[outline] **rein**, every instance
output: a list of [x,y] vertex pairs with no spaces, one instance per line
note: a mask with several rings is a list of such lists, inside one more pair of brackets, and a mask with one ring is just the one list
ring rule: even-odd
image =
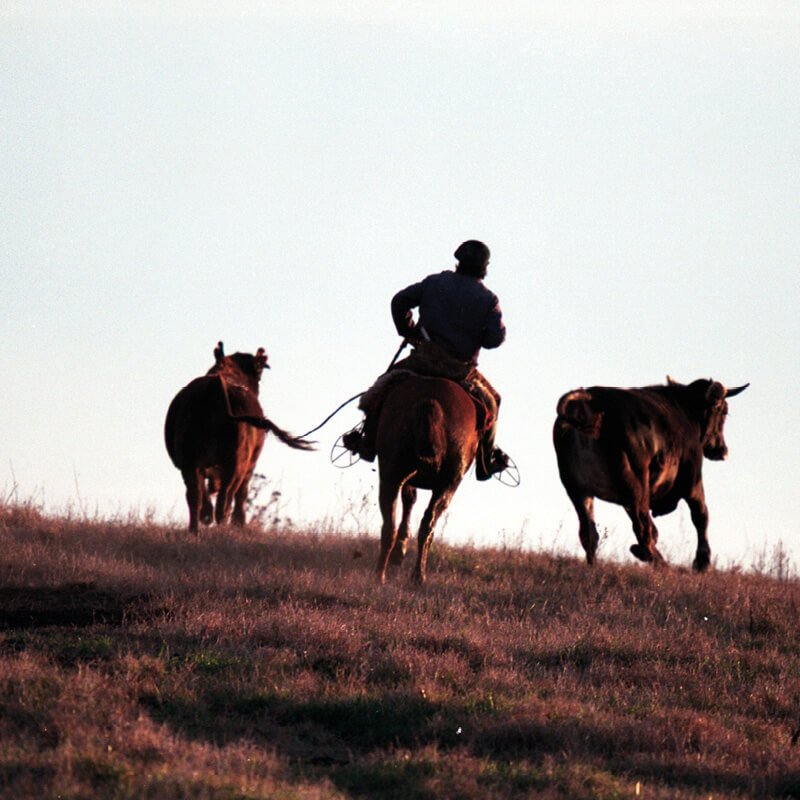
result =
[[[304,438],[317,431],[321,428],[346,406],[353,401],[361,397],[366,392],[362,391],[342,403],[318,425],[300,436],[299,438]],[[388,372],[394,365],[405,348],[411,342],[407,339],[403,339],[398,349],[385,371]]]
[[228,414],[231,419],[241,419],[240,416],[233,413],[228,390],[227,382],[222,373],[217,373],[217,376],[220,380]]
[[[229,395],[228,382],[221,372],[216,374],[220,381],[228,415],[231,420],[243,422],[262,429],[269,429],[270,422],[266,417],[261,416],[234,414]],[[247,392],[252,393],[252,390],[248,387],[239,383],[232,382],[233,385]]]
[[341,404],[318,425],[300,436],[299,438],[304,438],[317,431],[321,428],[340,411],[347,405],[358,398],[362,396],[365,392],[360,392],[353,396]]

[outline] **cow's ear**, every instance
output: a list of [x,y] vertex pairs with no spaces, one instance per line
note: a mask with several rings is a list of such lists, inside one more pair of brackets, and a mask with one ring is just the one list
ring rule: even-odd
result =
[[721,383],[711,380],[706,393],[705,398],[708,405],[714,405],[724,399],[726,395],[726,389]]
[[268,362],[268,357],[263,347],[261,347],[257,350],[255,358],[256,364],[257,369],[262,370],[265,368],[270,368]]
[[219,364],[224,358],[224,351],[223,342],[219,341],[216,348],[214,350],[214,355],[216,363]]
[[671,375],[667,375],[666,378],[666,384],[669,386],[673,386],[680,385],[680,382],[675,380]]

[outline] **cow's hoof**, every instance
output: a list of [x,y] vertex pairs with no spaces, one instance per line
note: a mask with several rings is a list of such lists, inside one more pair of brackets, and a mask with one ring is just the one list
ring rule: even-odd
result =
[[644,562],[651,562],[653,558],[651,551],[641,544],[635,544],[630,547],[630,552],[638,559]]
[[710,554],[706,552],[698,552],[693,563],[693,568],[695,571],[702,572],[706,571],[710,565]]

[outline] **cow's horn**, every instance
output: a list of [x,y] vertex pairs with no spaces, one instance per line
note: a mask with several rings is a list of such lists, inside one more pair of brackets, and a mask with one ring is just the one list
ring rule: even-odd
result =
[[726,393],[726,397],[730,397],[735,396],[739,394],[745,390],[750,385],[749,382],[745,384],[738,387],[732,388],[727,389]]

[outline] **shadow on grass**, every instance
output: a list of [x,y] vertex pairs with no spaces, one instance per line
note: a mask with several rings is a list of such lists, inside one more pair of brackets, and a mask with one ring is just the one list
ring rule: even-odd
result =
[[[577,718],[508,720],[504,714],[491,708],[478,708],[463,701],[433,702],[417,695],[400,692],[351,698],[298,700],[275,693],[246,696],[218,691],[205,694],[200,700],[150,695],[139,699],[156,720],[166,724],[180,734],[222,745],[244,738],[275,751],[303,770],[311,767],[327,775],[340,789],[355,797],[396,797],[421,798],[430,796],[431,765],[415,760],[405,764],[391,754],[431,747],[441,754],[456,750],[495,764],[524,763],[535,770],[547,758],[560,763],[594,764],[632,781],[644,780],[675,789],[714,791],[755,792],[759,797],[800,797],[797,776],[786,772],[755,778],[744,763],[724,767],[719,760],[688,763],[681,751],[659,753],[656,739],[632,723],[616,728]],[[641,744],[636,744],[639,733],[643,734]]]
[[207,740],[219,746],[244,738],[273,750],[305,772],[310,767],[326,775],[341,789],[355,797],[420,798],[431,796],[425,787],[431,769],[420,763],[389,763],[384,757],[367,764],[369,756],[434,744],[444,750],[454,747],[462,741],[462,730],[457,709],[449,705],[430,702],[419,696],[403,693],[345,699],[317,699],[300,701],[278,694],[243,696],[214,692],[206,694],[199,702],[153,695],[140,698],[154,720],[167,724],[182,735]]
[[95,625],[122,625],[133,619],[149,619],[159,612],[149,607],[150,599],[147,595],[123,595],[97,589],[92,583],[71,583],[57,586],[39,587],[0,587],[0,629],[21,630],[53,626],[66,627],[85,627]]

